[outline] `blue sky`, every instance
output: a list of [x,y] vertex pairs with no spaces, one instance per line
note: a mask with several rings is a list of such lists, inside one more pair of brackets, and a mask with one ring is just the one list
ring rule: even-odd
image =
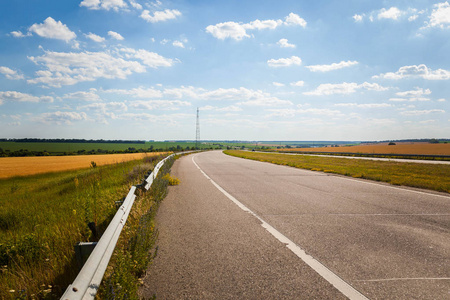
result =
[[195,139],[196,109],[200,108],[200,130],[202,139],[265,140],[377,140],[419,138],[450,138],[450,2],[414,0],[384,1],[362,0],[324,1],[289,0],[281,1],[157,1],[135,0],[15,0],[0,2],[0,137],[75,138],[98,139]]

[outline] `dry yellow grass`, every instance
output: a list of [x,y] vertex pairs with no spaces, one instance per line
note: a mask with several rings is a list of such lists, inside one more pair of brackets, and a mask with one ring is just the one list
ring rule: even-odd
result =
[[97,166],[123,162],[131,160],[141,159],[147,156],[153,156],[162,154],[165,152],[152,152],[150,153],[139,153],[117,154],[95,155],[62,156],[27,157],[4,157],[0,158],[0,178],[7,178],[15,176],[21,176],[32,175],[42,173],[54,172],[87,168],[91,167],[91,162],[94,161]]
[[430,155],[450,155],[450,144],[442,144],[420,143],[401,143],[403,144],[392,145],[390,146],[386,144],[367,145],[336,147],[308,148],[302,148],[288,149],[291,151],[324,152],[347,152],[352,153],[385,154],[407,154]]

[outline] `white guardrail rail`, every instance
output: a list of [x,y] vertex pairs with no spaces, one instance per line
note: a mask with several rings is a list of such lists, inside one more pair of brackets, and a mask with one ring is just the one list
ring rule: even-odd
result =
[[[104,274],[114,250],[122,230],[125,224],[136,197],[135,192],[137,187],[133,185],[123,203],[118,210],[92,252],[76,278],[71,285],[69,285],[61,298],[65,300],[94,299],[99,288]],[[145,189],[149,190],[160,169],[167,160],[175,155],[174,153],[157,164],[152,172],[145,181]],[[194,151],[188,151],[176,154],[185,154]]]

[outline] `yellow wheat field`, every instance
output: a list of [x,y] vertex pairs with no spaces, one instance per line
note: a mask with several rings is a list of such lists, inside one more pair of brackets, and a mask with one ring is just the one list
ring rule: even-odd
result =
[[166,153],[164,152],[152,152],[150,153],[140,153],[118,154],[94,155],[61,156],[28,157],[4,157],[0,158],[0,178],[7,178],[15,176],[21,176],[32,175],[42,173],[54,172],[87,168],[91,167],[91,162],[94,161],[97,166],[123,162],[131,160],[141,159],[147,156],[154,156]]
[[389,146],[387,144],[365,145],[336,147],[308,148],[302,148],[288,149],[291,151],[324,152],[348,152],[352,153],[381,154],[407,154],[430,155],[450,155],[450,144],[442,144],[420,143],[401,143],[399,144]]

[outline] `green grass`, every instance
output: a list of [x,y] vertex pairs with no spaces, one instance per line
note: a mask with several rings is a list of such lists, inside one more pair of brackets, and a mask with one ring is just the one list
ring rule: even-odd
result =
[[294,167],[299,168],[338,174],[354,177],[386,182],[392,184],[428,189],[443,192],[450,193],[450,165],[440,164],[405,163],[385,161],[364,160],[340,158],[310,156],[304,155],[293,155],[264,153],[241,151],[224,151],[226,154],[238,157]]
[[56,173],[6,179],[0,181],[0,299],[31,298],[40,298],[57,299],[61,296],[68,284],[72,282],[78,272],[78,267],[75,259],[73,247],[78,241],[96,241],[87,224],[94,221],[99,231],[104,231],[117,210],[115,203],[126,196],[131,186],[141,183],[149,170],[153,169],[155,162],[149,157],[147,162],[140,160],[93,168],[86,170]]

